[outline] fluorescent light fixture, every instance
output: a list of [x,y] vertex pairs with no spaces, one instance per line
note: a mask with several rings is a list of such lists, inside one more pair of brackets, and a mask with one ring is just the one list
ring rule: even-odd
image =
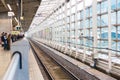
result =
[[9,5],[11,4],[7,4],[8,7],[10,11],[12,10],[11,6]]

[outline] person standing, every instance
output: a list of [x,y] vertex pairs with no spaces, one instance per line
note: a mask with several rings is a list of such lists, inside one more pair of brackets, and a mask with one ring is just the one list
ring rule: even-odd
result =
[[2,32],[1,37],[1,44],[3,48],[4,46],[4,32]]
[[7,33],[5,33],[3,37],[4,45],[4,50],[8,49],[7,48]]
[[7,50],[10,50],[11,38],[11,34],[9,34],[7,40]]

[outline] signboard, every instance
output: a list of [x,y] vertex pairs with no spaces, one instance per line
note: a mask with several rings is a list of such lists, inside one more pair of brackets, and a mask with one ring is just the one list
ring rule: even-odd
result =
[[11,33],[12,35],[16,35],[20,34],[20,31],[12,31]]
[[8,16],[14,16],[15,15],[14,12],[8,12]]

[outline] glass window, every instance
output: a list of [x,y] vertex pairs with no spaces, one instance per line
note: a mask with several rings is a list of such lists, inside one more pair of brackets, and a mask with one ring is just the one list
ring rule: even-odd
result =
[[77,5],[77,11],[80,10],[84,9],[83,8],[83,1],[81,2]]
[[76,1],[74,0],[69,0],[71,1],[71,5],[75,5]]
[[100,35],[100,28],[98,28],[97,31],[97,38],[100,39],[101,38]]
[[89,8],[87,8],[86,11],[86,17],[89,17]]
[[118,14],[117,18],[118,20],[117,19],[119,25],[120,23],[120,11],[118,11]]
[[76,6],[72,7],[71,12],[71,13],[75,13],[75,7]]
[[111,22],[112,24],[116,24],[116,13],[115,12],[111,14]]
[[108,39],[108,28],[102,28],[101,37],[103,39]]
[[83,26],[83,21],[81,21],[80,23],[80,27],[82,30]]
[[80,12],[78,12],[77,15],[77,20],[80,20]]
[[72,14],[71,19],[72,22],[75,21],[75,15],[73,15]]
[[71,22],[70,21],[70,17],[68,15],[67,19],[67,23]]
[[101,41],[101,47],[104,48],[108,48],[108,41]]
[[85,24],[86,28],[89,28],[89,20],[87,19]]
[[103,26],[107,26],[108,24],[108,14],[104,15],[102,15],[101,18],[101,25]]
[[[119,44],[117,46],[117,50],[119,50],[120,52],[120,42],[116,43]],[[119,54],[120,54],[120,53],[119,52]]]
[[73,22],[71,25],[71,29],[73,30],[75,26]]
[[70,2],[67,3],[67,8],[70,8]]
[[90,18],[90,28],[92,28],[92,18]]
[[107,12],[108,8],[108,4],[107,1],[105,1],[101,3],[101,13],[106,12]]
[[70,15],[70,9],[67,10],[67,15]]
[[120,8],[120,0],[117,0],[117,8]]
[[83,11],[80,11],[80,19],[84,19],[83,18],[84,14],[83,16]]
[[78,23],[78,29],[80,29],[80,20]]
[[97,6],[97,14],[100,14],[100,3],[98,3]]
[[112,10],[116,9],[116,0],[111,0],[111,8]]
[[120,41],[120,26],[118,26],[118,38]]
[[116,42],[114,41],[112,41],[111,46],[112,44],[112,49],[115,50],[117,49]]
[[101,19],[100,21],[100,16],[98,16],[97,19],[97,24],[98,28],[100,25]]
[[90,16],[92,16],[92,7],[88,8],[90,9]]
[[116,39],[117,37],[116,31],[116,27],[112,27],[111,36],[112,39]]

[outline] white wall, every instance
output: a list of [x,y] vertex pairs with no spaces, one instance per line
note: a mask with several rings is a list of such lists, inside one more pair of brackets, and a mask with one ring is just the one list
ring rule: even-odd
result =
[[10,30],[11,26],[10,28],[11,22],[7,14],[7,12],[3,12],[5,13],[0,13],[0,33],[5,32],[10,33]]

